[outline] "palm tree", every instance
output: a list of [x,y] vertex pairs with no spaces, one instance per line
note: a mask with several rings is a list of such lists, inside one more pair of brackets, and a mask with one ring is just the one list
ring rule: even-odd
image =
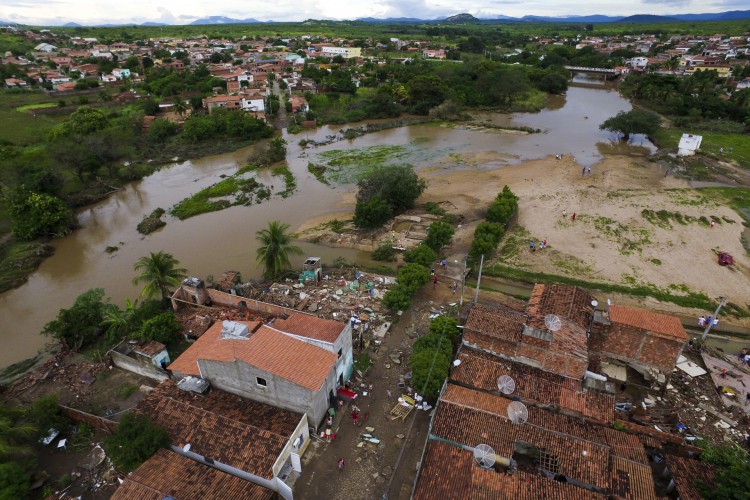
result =
[[180,263],[171,254],[160,251],[155,253],[151,252],[149,256],[141,257],[134,265],[134,269],[142,274],[133,279],[134,284],[144,283],[145,285],[140,296],[146,296],[150,298],[160,295],[165,304],[169,298],[169,286],[178,286],[183,278],[186,277],[186,269],[176,267]]
[[130,299],[126,299],[125,309],[121,309],[114,304],[107,304],[104,314],[104,318],[102,325],[106,327],[108,340],[112,341],[123,338],[129,335],[134,328],[133,319],[136,311],[136,307],[138,300],[131,302]]
[[31,449],[28,443],[29,438],[37,431],[36,426],[29,423],[19,423],[23,414],[23,410],[2,403],[0,406],[0,459],[9,455],[31,454]]
[[265,279],[274,279],[279,277],[284,271],[290,267],[289,256],[292,254],[298,255],[302,254],[302,250],[298,247],[290,244],[291,238],[286,232],[290,225],[275,221],[268,221],[268,228],[260,230],[256,232],[256,239],[262,244],[257,250],[257,262],[265,267],[263,275]]
[[186,103],[180,96],[176,96],[173,100],[173,110],[182,118],[186,112],[188,108]]

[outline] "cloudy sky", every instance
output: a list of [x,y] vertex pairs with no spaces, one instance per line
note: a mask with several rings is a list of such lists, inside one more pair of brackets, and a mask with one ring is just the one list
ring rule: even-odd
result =
[[422,19],[441,18],[465,12],[481,18],[492,18],[501,15],[520,17],[527,15],[561,16],[598,14],[617,15],[698,13],[749,9],[749,0],[635,0],[615,2],[586,0],[324,0],[276,0],[272,1],[196,0],[1,0],[0,5],[0,20],[35,25],[58,25],[73,21],[83,25],[110,23],[140,23],[148,21],[172,24],[187,24],[196,19],[209,16],[223,16],[240,19],[252,18],[262,21],[301,21],[307,19],[354,19],[364,17],[414,17]]

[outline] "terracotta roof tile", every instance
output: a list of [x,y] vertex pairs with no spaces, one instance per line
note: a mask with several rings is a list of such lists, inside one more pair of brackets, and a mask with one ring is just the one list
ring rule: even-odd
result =
[[593,310],[591,302],[595,298],[586,291],[578,287],[566,285],[553,285],[537,284],[532,291],[526,311],[529,318],[529,324],[538,328],[544,328],[544,317],[549,314],[554,314],[560,318],[569,320],[585,330],[589,327]]
[[135,352],[142,354],[149,357],[159,353],[167,347],[165,345],[159,342],[151,340],[147,342],[142,345],[135,348]]
[[449,379],[457,383],[487,391],[497,391],[497,379],[502,375],[510,375],[514,379],[516,387],[514,395],[526,400],[549,405],[554,405],[604,423],[611,423],[614,418],[614,396],[593,391],[584,390],[580,380],[545,371],[531,366],[478,351],[462,346],[457,357],[462,362],[456,367],[452,368]]
[[682,457],[667,455],[667,467],[671,473],[676,486],[677,492],[681,500],[701,500],[702,496],[696,484],[698,480],[713,488],[716,477],[716,471],[711,465],[700,461]]
[[460,445],[473,447],[479,444],[487,444],[501,457],[509,458],[514,456],[516,441],[525,442],[545,451],[557,458],[559,465],[559,474],[578,481],[605,489],[609,488],[609,477],[608,468],[610,452],[608,447],[588,441],[560,434],[527,422],[523,424],[512,424],[506,415],[501,416],[447,402],[442,401],[438,404],[432,424],[432,435]]
[[[322,385],[337,361],[336,354],[294,338],[263,325],[245,339],[230,339],[222,337],[222,323],[216,323],[167,368],[185,375],[201,376],[198,366],[199,359],[232,363],[238,360],[283,378],[312,391],[318,390]],[[251,332],[257,327],[257,322],[237,322],[248,325]]]
[[646,465],[634,462],[618,457],[613,456],[611,459],[611,495],[615,498],[621,499],[644,500],[656,500],[655,487],[651,468]]
[[161,500],[167,497],[182,499],[204,499],[211,498],[261,500],[271,499],[276,495],[273,491],[192,460],[162,448],[153,456],[124,479],[123,483],[115,492],[111,498],[115,500]]
[[329,320],[306,314],[300,313],[291,315],[288,319],[276,319],[270,326],[278,330],[296,335],[334,344],[347,325],[341,322]]
[[637,308],[625,306],[616,306],[614,305],[609,307],[609,319],[611,323],[618,323],[646,330],[658,336],[685,341],[687,341],[687,335],[678,317]]
[[179,389],[174,381],[165,381],[158,385],[144,401],[139,406],[142,410],[145,406],[154,404],[161,398],[170,398],[194,407],[200,408],[209,412],[219,414],[226,418],[266,431],[285,439],[290,439],[305,414],[279,408],[265,403],[248,399],[217,389],[212,389],[204,395],[200,395]]

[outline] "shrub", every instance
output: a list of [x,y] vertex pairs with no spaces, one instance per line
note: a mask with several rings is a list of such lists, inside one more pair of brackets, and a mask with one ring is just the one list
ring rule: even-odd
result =
[[358,201],[355,208],[354,223],[357,227],[368,229],[380,227],[392,217],[392,210],[387,201],[379,196],[373,196],[365,201]]
[[422,243],[413,248],[404,252],[404,260],[408,263],[413,263],[421,265],[427,268],[433,265],[437,258],[437,254],[434,250],[424,243]]
[[430,224],[427,237],[424,244],[433,249],[436,253],[440,251],[441,248],[450,242],[455,231],[450,225],[444,222],[437,221]]
[[430,322],[429,331],[431,335],[438,335],[447,337],[452,342],[461,334],[460,330],[458,327],[458,319],[442,315],[436,317]]
[[416,354],[422,351],[428,350],[436,350],[445,356],[452,357],[452,353],[453,349],[452,344],[447,337],[430,333],[430,334],[421,337],[416,340],[413,346],[412,355]]
[[408,263],[403,266],[399,271],[397,278],[397,283],[402,286],[409,294],[413,294],[422,286],[429,282],[430,276],[428,269],[418,264]]
[[372,254],[372,258],[377,261],[392,262],[396,260],[395,257],[396,251],[393,246],[389,241],[380,245]]
[[177,340],[182,327],[176,318],[173,312],[169,311],[160,314],[145,321],[136,334],[139,339],[146,341],[153,340],[167,344],[171,344]]
[[425,349],[412,354],[410,361],[410,367],[412,371],[412,384],[415,390],[426,398],[435,399],[439,394],[441,388],[449,372],[451,360],[451,355],[446,355],[443,351],[431,349]]
[[103,440],[108,454],[118,468],[124,471],[130,471],[138,467],[155,453],[158,449],[168,447],[171,439],[165,430],[153,424],[149,417],[145,415],[137,415],[133,413],[127,413],[120,421],[114,433]]
[[384,295],[382,301],[383,305],[392,311],[402,311],[408,309],[411,304],[411,294],[404,286],[396,285],[387,291]]

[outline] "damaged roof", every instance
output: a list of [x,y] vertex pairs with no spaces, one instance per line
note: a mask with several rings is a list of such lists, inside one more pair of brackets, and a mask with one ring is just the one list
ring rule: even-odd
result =
[[609,319],[611,323],[617,323],[649,331],[657,336],[682,342],[687,341],[688,338],[680,320],[677,317],[660,313],[633,307],[613,305],[609,307]]
[[671,473],[680,499],[683,500],[700,500],[703,498],[696,484],[697,480],[703,482],[710,488],[714,487],[716,476],[716,470],[709,464],[695,460],[677,456],[667,455],[667,467]]
[[[199,360],[221,361],[229,363],[240,361],[287,380],[312,391],[317,391],[322,386],[338,359],[336,354],[294,338],[264,325],[260,327],[246,338],[222,338],[222,323],[217,322],[173,362],[167,368],[185,375],[200,376]],[[257,326],[257,322],[236,322],[247,326],[251,333]]]
[[529,325],[538,328],[545,328],[544,317],[549,314],[554,314],[560,318],[569,320],[585,330],[588,329],[594,309],[591,303],[594,298],[591,294],[579,287],[567,285],[536,284],[532,291],[526,311],[529,318]]
[[545,371],[528,365],[481,352],[462,346],[457,357],[461,363],[451,369],[449,380],[486,391],[497,391],[497,379],[502,375],[509,375],[515,380],[514,395],[526,400],[555,406],[575,412],[600,422],[611,423],[614,418],[615,396],[584,389],[580,380]]
[[258,416],[259,403],[246,405],[246,400],[231,401],[231,396],[195,397],[188,394],[172,393],[172,388],[166,386],[154,391],[136,406],[136,412],[148,415],[155,424],[164,428],[169,435],[173,445],[180,447],[190,444],[193,452],[243,471],[268,479],[273,478],[273,466],[293,435],[285,432],[291,427],[291,412],[276,409],[266,404],[262,414],[269,418],[269,422],[257,421],[249,422],[254,411]]
[[122,484],[115,492],[111,498],[115,500],[161,500],[168,497],[180,499],[220,498],[240,498],[250,500],[264,500],[273,498],[276,493],[271,490],[190,459],[165,449],[160,449],[149,459],[125,478]]
[[431,500],[436,498],[455,499],[490,500],[509,498],[520,500],[574,500],[605,499],[604,495],[589,491],[569,484],[549,480],[541,476],[519,471],[512,475],[506,473],[480,467],[474,461],[472,452],[449,444],[432,440],[428,440],[413,498],[417,500]]

